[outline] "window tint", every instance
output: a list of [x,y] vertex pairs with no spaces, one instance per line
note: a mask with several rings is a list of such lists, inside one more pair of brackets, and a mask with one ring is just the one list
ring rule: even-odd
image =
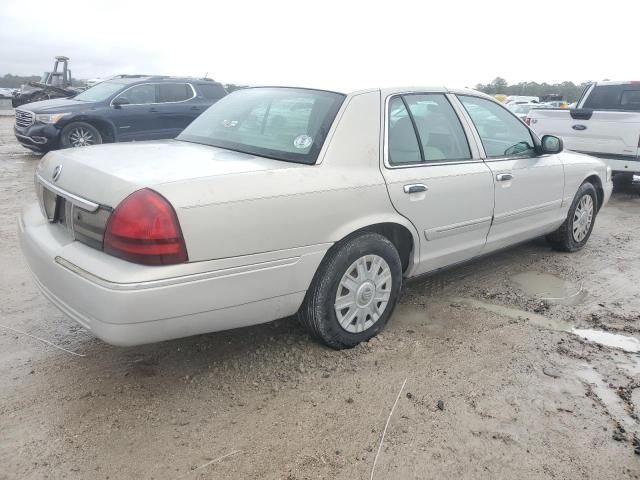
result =
[[640,111],[640,88],[633,90],[625,90],[622,92],[620,105],[621,109],[628,110]]
[[583,107],[585,108],[606,110],[607,109],[618,109],[620,104],[620,99],[624,85],[597,85],[587,98]]
[[208,99],[217,100],[223,97],[227,94],[225,90],[222,85],[213,83],[209,83],[205,84],[198,84],[197,87],[199,92],[203,97]]
[[126,98],[130,104],[143,104],[156,103],[156,89],[154,84],[142,84],[130,88],[122,93],[116,98]]
[[403,96],[414,120],[418,133],[418,138],[421,143],[425,162],[468,160],[471,156],[465,133],[457,115],[444,94],[412,94]]
[[158,102],[162,103],[169,102],[176,102],[188,100],[194,96],[191,86],[188,84],[177,83],[175,84],[158,84]]
[[393,165],[398,165],[416,163],[421,163],[422,157],[418,142],[411,118],[403,102],[402,97],[396,96],[391,99],[389,106],[389,162]]
[[535,152],[531,133],[527,127],[507,110],[493,101],[473,96],[459,96],[460,99],[472,120],[480,136],[486,154],[488,158],[519,156],[534,156]]
[[331,125],[344,99],[343,95],[323,91],[286,88],[252,88],[236,91],[217,102],[196,119],[177,139],[206,144],[287,161],[311,164],[315,162]]

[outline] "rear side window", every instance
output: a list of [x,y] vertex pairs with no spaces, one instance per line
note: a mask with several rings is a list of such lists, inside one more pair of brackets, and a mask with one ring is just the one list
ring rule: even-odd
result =
[[640,111],[640,85],[638,88],[629,90],[623,90],[621,97],[620,105],[621,109],[626,110]]
[[471,156],[466,136],[456,113],[444,94],[408,94],[392,98],[389,105],[389,160],[391,165],[469,160]]
[[410,116],[403,100],[401,96],[397,96],[392,98],[389,105],[389,162],[393,165],[400,165],[418,163],[422,163],[422,156],[414,127]]
[[227,92],[222,85],[213,83],[208,83],[206,84],[198,84],[197,86],[198,90],[203,97],[207,99],[216,100],[226,96]]
[[158,84],[158,103],[177,102],[188,100],[194,96],[192,88],[189,84],[177,83],[171,84]]

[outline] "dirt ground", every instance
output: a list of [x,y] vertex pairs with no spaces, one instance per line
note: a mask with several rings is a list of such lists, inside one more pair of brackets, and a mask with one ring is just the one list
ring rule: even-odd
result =
[[[387,429],[374,472],[375,479],[451,478],[524,479],[615,479],[640,477],[640,455],[634,452],[640,436],[640,355],[583,339],[576,332],[608,344],[624,343],[628,350],[638,350],[640,334],[640,195],[617,192],[599,217],[587,248],[573,255],[554,252],[540,239],[408,285],[398,308],[383,336],[349,351],[332,351],[310,340],[293,318],[249,328],[132,348],[111,347],[93,338],[47,302],[35,287],[16,240],[16,215],[22,206],[34,200],[33,173],[39,158],[18,146],[12,135],[12,118],[0,119],[0,479],[369,479],[388,416],[405,382]],[[75,356],[11,329],[29,333],[84,356]]]

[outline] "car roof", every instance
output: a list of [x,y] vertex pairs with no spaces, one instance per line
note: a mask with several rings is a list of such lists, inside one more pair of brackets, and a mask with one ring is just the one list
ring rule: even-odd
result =
[[220,85],[220,83],[213,80],[204,78],[183,77],[152,75],[124,74],[123,75],[119,75],[106,79],[105,81],[127,85],[138,83],[153,82],[164,83],[185,82],[203,84]]
[[603,81],[593,82],[601,86],[614,85],[625,85],[636,84],[640,84],[640,81],[617,81],[605,80],[607,81]]
[[373,92],[381,92],[384,97],[396,94],[427,93],[449,93],[478,96],[498,102],[493,97],[478,91],[466,88],[449,88],[442,86],[418,86],[361,88],[357,89],[351,88],[332,88],[328,86],[321,86],[313,84],[299,84],[297,85],[260,85],[248,87],[249,88],[286,88],[299,89],[316,90],[337,93],[349,96],[353,96]]

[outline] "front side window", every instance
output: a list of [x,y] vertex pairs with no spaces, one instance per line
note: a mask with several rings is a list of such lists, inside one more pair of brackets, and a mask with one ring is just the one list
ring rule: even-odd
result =
[[408,94],[391,98],[389,105],[389,162],[393,165],[400,165],[413,163],[458,161],[469,160],[471,156],[466,136],[456,113],[444,94]]
[[184,130],[177,140],[205,144],[280,160],[311,164],[315,162],[329,130],[344,99],[344,95],[325,91],[289,88],[250,88],[236,91],[220,100],[202,114]]
[[189,84],[179,83],[174,83],[170,84],[158,84],[158,102],[161,103],[185,101],[191,99],[194,95],[192,88]]
[[620,104],[620,98],[622,93],[623,87],[622,85],[596,85],[587,98],[582,108],[603,110],[612,109],[618,109]]
[[132,87],[126,90],[117,97],[119,99],[126,99],[129,104],[133,105],[157,103],[156,100],[156,86],[153,84],[140,84]]
[[473,96],[460,95],[459,98],[472,120],[481,139],[487,158],[511,157],[516,156],[535,156],[534,143],[529,129],[517,118],[507,110],[493,101]]

